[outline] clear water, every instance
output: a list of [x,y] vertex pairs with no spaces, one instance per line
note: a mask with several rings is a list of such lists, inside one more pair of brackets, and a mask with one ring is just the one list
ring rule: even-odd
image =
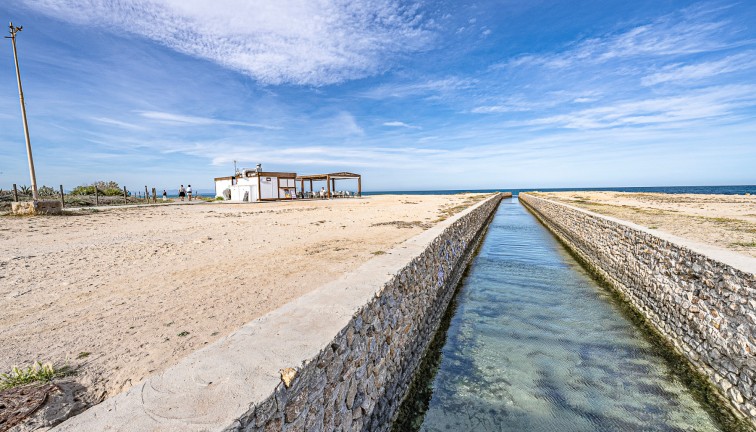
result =
[[437,372],[428,388],[432,392],[425,412],[409,412],[395,430],[452,431],[707,431],[722,430],[681,382],[642,331],[625,317],[615,299],[592,279],[543,226],[513,198],[503,201],[457,296],[456,305],[441,353]]

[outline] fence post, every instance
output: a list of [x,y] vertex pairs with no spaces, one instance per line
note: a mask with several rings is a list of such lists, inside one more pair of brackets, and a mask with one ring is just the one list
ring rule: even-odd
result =
[[153,204],[155,204],[157,203],[156,192],[156,188],[153,187],[152,190]]
[[13,184],[13,191],[14,201],[17,202],[19,201],[18,198],[17,184]]
[[95,183],[94,185],[95,203],[95,205],[99,205],[99,201],[97,185]]
[[65,206],[64,195],[63,185],[60,185],[60,198],[62,206],[63,207]]
[[148,188],[145,184],[145,193],[144,197],[146,201],[146,203],[149,203],[149,197]]
[[127,194],[127,190],[125,185],[123,188],[124,203],[126,204],[128,203]]

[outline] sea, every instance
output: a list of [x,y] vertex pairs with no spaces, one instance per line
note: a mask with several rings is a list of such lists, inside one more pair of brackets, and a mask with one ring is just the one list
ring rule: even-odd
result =
[[[742,195],[747,194],[756,195],[756,185],[726,185],[722,186],[662,186],[640,187],[587,187],[565,188],[524,188],[514,189],[510,188],[484,189],[446,189],[442,190],[374,191],[363,191],[363,195],[394,195],[398,194],[407,195],[447,195],[463,193],[489,193],[501,191],[510,192],[515,196],[522,192],[536,191],[547,192],[570,191],[604,191],[627,192],[653,192],[675,194],[709,194]],[[206,197],[215,197],[215,190],[200,190],[200,195]],[[178,198],[178,193],[174,189],[168,192],[168,198]]]
[[467,189],[411,191],[381,191],[363,192],[363,195],[377,195],[396,194],[419,195],[441,195],[465,193],[488,193],[501,191],[512,192],[513,195],[517,195],[521,192],[539,191],[544,192],[575,191],[602,191],[625,192],[643,192],[677,194],[708,194],[741,195],[749,194],[756,195],[756,185],[726,185],[724,186],[662,186],[640,187],[605,187],[549,188],[526,188],[514,189],[510,188],[488,189]]

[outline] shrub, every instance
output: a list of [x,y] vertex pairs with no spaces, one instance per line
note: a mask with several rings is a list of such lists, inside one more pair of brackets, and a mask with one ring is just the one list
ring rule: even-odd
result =
[[72,190],[71,194],[76,195],[95,195],[95,185],[97,188],[98,194],[106,196],[118,196],[122,194],[122,190],[116,181],[98,181],[91,185],[84,185],[78,186]]
[[38,189],[38,193],[40,196],[47,197],[52,197],[57,195],[59,193],[53,188],[45,185]]

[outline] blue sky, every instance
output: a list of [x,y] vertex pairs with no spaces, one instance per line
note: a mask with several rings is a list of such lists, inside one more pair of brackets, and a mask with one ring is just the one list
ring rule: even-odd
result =
[[[151,0],[6,0],[0,3],[0,17],[25,27],[17,39],[38,183],[71,187],[96,180],[115,180],[137,190],[145,185],[174,190],[180,183],[211,189],[213,177],[231,174],[234,159],[242,166],[307,174],[337,171],[362,172],[366,190],[749,184],[756,182],[756,2],[613,1],[439,1],[415,3],[387,0],[247,1]],[[11,46],[7,38],[0,52],[0,188],[29,182]]]

